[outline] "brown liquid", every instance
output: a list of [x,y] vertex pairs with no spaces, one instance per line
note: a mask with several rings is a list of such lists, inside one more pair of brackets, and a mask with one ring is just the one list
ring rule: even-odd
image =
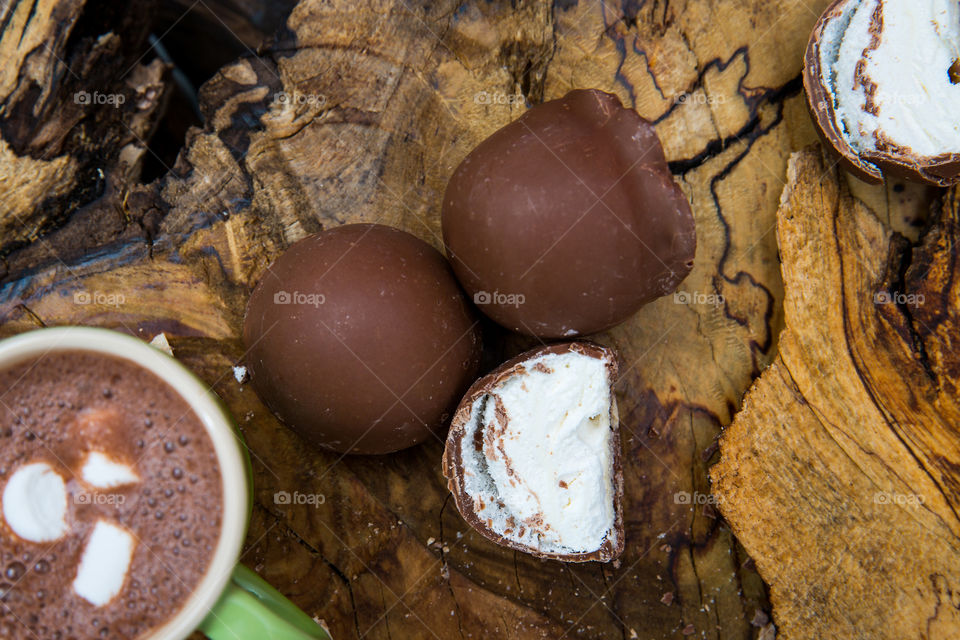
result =
[[[87,352],[56,352],[0,372],[0,491],[16,468],[32,462],[45,462],[62,474],[68,490],[67,512],[68,534],[57,542],[37,544],[21,540],[0,523],[0,637],[19,639],[135,638],[164,624],[181,608],[207,570],[219,537],[222,511],[221,476],[213,445],[198,417],[171,387],[148,370],[124,360]],[[99,518],[126,528],[138,540],[121,593],[103,607],[95,607],[72,590],[85,543]],[[132,466],[141,479],[138,484],[94,491],[81,483],[79,472],[86,454],[93,449]]]

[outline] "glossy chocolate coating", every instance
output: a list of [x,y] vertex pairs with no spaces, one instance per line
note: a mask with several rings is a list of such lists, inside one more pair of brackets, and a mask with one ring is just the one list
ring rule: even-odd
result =
[[250,299],[245,317],[244,338],[252,384],[260,397],[280,419],[312,443],[341,452],[369,454],[394,452],[421,442],[444,426],[457,401],[476,376],[480,351],[480,333],[477,320],[441,253],[409,233],[381,225],[355,224],[334,228],[301,240],[289,248],[264,273]]
[[693,217],[687,200],[669,172],[660,142],[651,124],[623,105],[615,96],[596,90],[576,90],[559,99],[536,106],[477,146],[455,170],[444,195],[442,217],[445,245],[457,276],[482,311],[503,326],[522,333],[551,338],[595,333],[620,323],[645,304],[674,290],[692,268],[696,241]]

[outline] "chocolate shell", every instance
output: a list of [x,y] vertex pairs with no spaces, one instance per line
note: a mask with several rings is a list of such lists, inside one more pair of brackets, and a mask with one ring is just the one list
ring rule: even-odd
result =
[[480,351],[479,322],[442,255],[430,245],[403,231],[380,225],[358,224],[336,227],[296,242],[267,269],[249,300],[244,325],[247,364],[255,391],[276,416],[314,445],[345,453],[381,454],[409,447],[441,432],[462,392],[476,376]]
[[674,291],[692,268],[696,242],[694,220],[686,198],[670,174],[660,142],[652,125],[632,110],[623,107],[616,96],[596,90],[574,90],[562,98],[537,105],[478,145],[454,171],[445,193],[442,210],[444,241],[457,277],[483,313],[512,331],[548,338],[571,337],[598,332],[620,323],[648,302]]
[[[571,562],[612,561],[620,555],[624,546],[622,506],[623,485],[618,414],[613,386],[618,368],[615,354],[608,348],[589,342],[580,341],[546,346],[524,353],[506,362],[471,386],[454,414],[443,457],[443,472],[457,508],[467,523],[492,542],[539,557]],[[526,462],[527,467],[545,471],[549,488],[556,484],[560,502],[588,499],[585,490],[604,491],[611,503],[594,530],[603,532],[602,542],[595,535],[595,549],[564,548],[562,543],[549,541],[553,536],[550,528],[559,536],[560,524],[584,525],[582,508],[563,515],[564,523],[548,518],[549,491],[534,493],[540,510],[525,519],[509,512],[501,494],[489,496],[476,488],[486,484],[483,473],[493,479],[492,460],[483,452],[491,452],[504,463],[507,474],[502,476],[498,491],[510,486],[512,491],[527,486],[522,466],[511,465],[501,432],[498,436],[494,425],[510,424],[510,419],[519,420],[519,413],[511,416],[506,405],[497,394],[503,394],[504,384],[532,372],[559,375],[562,361],[543,357],[569,355],[583,356],[600,361],[609,401],[604,418],[609,417],[608,423],[588,421],[578,423],[573,449],[567,449],[574,461],[557,457],[561,449],[562,424],[548,422],[548,434],[528,433],[545,464],[535,460]],[[599,478],[577,461],[591,460],[591,453],[599,453],[609,466]],[[528,424],[511,425],[510,438],[523,454],[526,449],[522,431]],[[594,479],[579,490],[573,484],[584,477]],[[466,460],[484,454],[487,466]],[[530,393],[537,394],[531,377],[520,385],[531,384]],[[483,425],[475,422],[475,411],[484,420]],[[558,414],[566,418],[565,409],[559,405]],[[578,401],[582,404],[589,395],[585,391]],[[486,405],[492,398],[495,404],[489,411]],[[607,439],[597,443],[598,434]],[[551,406],[558,402],[546,399]],[[502,523],[498,530],[495,519]],[[566,476],[558,471],[566,469]]]

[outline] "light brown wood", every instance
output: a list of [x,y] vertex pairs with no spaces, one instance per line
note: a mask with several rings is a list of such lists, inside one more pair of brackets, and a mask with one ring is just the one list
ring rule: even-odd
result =
[[947,639],[960,636],[960,615],[955,594],[960,581],[960,431],[957,376],[960,372],[957,238],[960,210],[956,189],[946,195],[932,225],[914,249],[883,225],[861,201],[854,199],[815,149],[793,155],[778,217],[778,235],[785,286],[785,328],[780,337],[779,355],[747,394],[743,408],[721,439],[721,461],[710,470],[720,507],[770,585],[776,623],[783,638]]

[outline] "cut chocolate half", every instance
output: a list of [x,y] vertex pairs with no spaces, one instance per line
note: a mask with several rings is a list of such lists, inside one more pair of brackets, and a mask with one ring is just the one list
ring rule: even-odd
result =
[[960,4],[954,0],[836,0],[822,14],[811,35],[806,52],[803,79],[813,119],[824,140],[839,154],[847,169],[869,182],[880,182],[885,173],[944,187],[960,180],[960,98]]
[[614,560],[622,552],[624,541],[621,507],[622,487],[618,415],[613,387],[617,371],[616,355],[610,349],[586,341],[545,346],[511,359],[472,385],[455,413],[445,447],[443,469],[458,510],[470,525],[493,542],[540,557],[575,562]]

